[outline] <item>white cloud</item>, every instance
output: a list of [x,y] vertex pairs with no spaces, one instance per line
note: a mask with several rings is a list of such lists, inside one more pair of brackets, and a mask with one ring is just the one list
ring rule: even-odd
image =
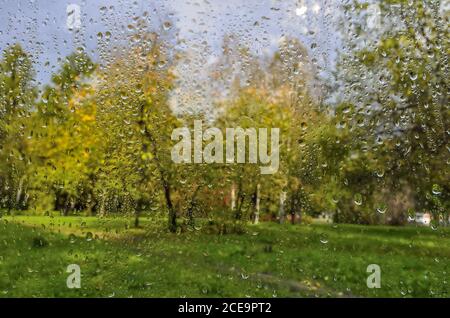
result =
[[307,9],[306,5],[302,5],[301,7],[297,7],[295,11],[297,16],[301,16],[305,15],[308,9]]

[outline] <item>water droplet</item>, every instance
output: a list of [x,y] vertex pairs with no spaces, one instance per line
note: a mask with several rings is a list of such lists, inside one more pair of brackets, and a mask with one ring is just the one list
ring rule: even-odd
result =
[[167,31],[168,30],[172,27],[172,23],[169,21],[165,21],[163,24],[163,29]]
[[75,235],[71,233],[69,236],[69,242],[72,244],[76,242],[76,237]]
[[376,209],[378,213],[383,214],[387,211],[387,205],[383,203],[382,203],[378,205]]
[[320,242],[323,244],[327,244],[328,242],[328,235],[327,235],[324,233],[323,232],[320,236]]
[[354,199],[354,203],[359,206],[361,206],[363,202],[363,199],[361,194],[357,193],[356,195],[355,193]]
[[93,233],[91,232],[87,232],[86,235],[86,241],[88,241],[88,242],[93,240]]
[[442,193],[442,189],[441,188],[438,184],[433,184],[432,189],[432,193],[435,195],[440,195]]

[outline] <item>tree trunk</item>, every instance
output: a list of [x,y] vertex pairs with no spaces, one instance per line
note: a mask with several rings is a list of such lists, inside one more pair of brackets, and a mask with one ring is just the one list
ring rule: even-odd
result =
[[300,189],[297,189],[292,191],[291,197],[289,201],[289,212],[291,216],[291,224],[293,225],[299,223],[301,223],[302,219],[301,212],[302,206],[301,201],[302,203],[302,193]]
[[231,210],[234,211],[236,207],[236,192],[235,185],[233,182],[231,190]]
[[[158,147],[155,139],[151,132],[149,131],[145,122],[144,108],[144,104],[142,104],[140,109],[141,119],[138,124],[142,129],[143,127],[144,134],[150,143],[154,157],[158,172],[159,172],[164,193],[166,203],[168,210],[168,223],[169,231],[173,233],[176,232],[177,227],[176,220],[176,212],[173,205],[171,198],[171,192],[169,184],[168,174],[164,169],[160,161]],[[142,147],[142,152],[145,153],[147,152],[147,145],[144,141]]]
[[190,201],[190,203],[187,210],[188,222],[189,226],[193,226],[192,227],[195,225],[194,218],[194,208],[196,203],[196,199],[200,186],[197,186]]
[[140,211],[138,210],[136,210],[135,214],[134,227],[137,228],[138,228],[140,224],[139,223],[139,219]]
[[235,219],[237,220],[241,220],[242,218],[242,209],[244,202],[245,198],[245,194],[242,193],[240,189],[238,192],[237,205],[237,209],[235,215]]
[[296,215],[297,217],[296,208],[296,201],[295,196],[292,196],[290,202],[290,210],[291,220],[291,224],[294,225],[296,224]]
[[254,220],[254,224],[258,224],[259,223],[260,205],[260,184],[258,182],[256,189],[256,191],[255,196],[256,194],[255,203],[255,207]]
[[144,203],[142,199],[138,199],[137,203],[135,207],[135,211],[134,216],[135,216],[134,223],[134,227],[137,228],[138,228],[140,224],[140,219],[139,221],[140,214],[143,208],[142,208]]
[[86,207],[88,215],[91,216],[93,215],[93,210],[95,203],[92,196],[92,193],[89,193],[88,196]]
[[25,175],[20,178],[17,194],[16,197],[16,208],[20,209],[20,203],[22,195],[23,187],[23,183],[25,179]]
[[285,215],[284,206],[286,198],[286,191],[285,193],[284,191],[280,193],[280,198],[279,203],[280,201],[279,210],[279,220],[280,224],[283,224],[285,220]]
[[105,215],[105,200],[106,192],[104,189],[102,192],[101,201],[99,209],[99,216],[102,217]]
[[68,215],[69,210],[67,204],[65,204],[63,208],[63,216],[68,216]]
[[173,233],[176,232],[177,227],[176,220],[176,212],[174,208],[172,203],[171,198],[170,188],[166,181],[163,178],[163,182],[164,194],[168,210],[169,215],[168,216],[168,221],[169,231]]

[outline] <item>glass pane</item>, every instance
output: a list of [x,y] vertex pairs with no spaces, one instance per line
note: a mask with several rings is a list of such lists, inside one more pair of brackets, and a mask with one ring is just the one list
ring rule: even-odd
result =
[[388,1],[305,0],[77,1],[22,1],[0,0],[0,297],[449,297],[450,220],[449,215],[449,1],[392,0]]

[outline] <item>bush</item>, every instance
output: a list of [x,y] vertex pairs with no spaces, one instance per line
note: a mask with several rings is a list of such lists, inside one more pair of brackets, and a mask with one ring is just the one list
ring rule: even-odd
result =
[[48,242],[45,238],[38,236],[40,237],[34,237],[32,241],[32,246],[36,248],[40,248],[43,247],[48,246],[49,243]]
[[309,225],[313,223],[313,217],[312,217],[309,215],[304,215],[303,214],[301,223],[307,225]]
[[220,235],[233,234],[245,234],[247,231],[245,223],[241,221],[233,220],[209,220],[206,225],[202,229],[208,234],[216,234]]

